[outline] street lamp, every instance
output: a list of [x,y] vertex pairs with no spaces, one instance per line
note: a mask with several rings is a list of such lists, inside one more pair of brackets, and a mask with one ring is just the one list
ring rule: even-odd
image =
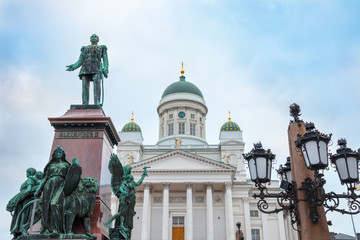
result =
[[287,191],[291,190],[292,184],[292,177],[291,166],[290,157],[287,157],[287,160],[285,164],[284,165],[280,165],[278,170],[277,171],[280,176],[281,180],[280,188],[281,188]]
[[[259,190],[261,194],[254,194],[253,198],[260,198],[257,205],[259,210],[264,213],[277,213],[281,211],[289,211],[291,218],[291,222],[295,230],[294,224],[301,225],[300,220],[300,208],[308,208],[301,212],[306,212],[312,224],[317,224],[321,217],[319,211],[321,206],[327,208],[326,213],[329,211],[335,211],[348,214],[356,214],[360,213],[360,195],[355,194],[356,185],[359,181],[359,173],[360,150],[357,152],[346,147],[346,140],[341,138],[338,142],[339,148],[336,154],[328,154],[328,145],[331,138],[331,134],[323,134],[316,129],[313,123],[305,123],[306,132],[302,134],[297,134],[297,139],[291,140],[289,131],[289,142],[291,151],[293,144],[295,150],[299,151],[305,164],[303,170],[296,164],[297,169],[292,170],[291,162],[295,161],[289,157],[284,165],[280,165],[277,171],[281,179],[281,183],[280,187],[285,190],[278,193],[268,193],[266,183],[270,182],[271,176],[271,167],[275,157],[269,148],[266,152],[260,143],[254,144],[254,148],[248,153],[243,155],[248,164],[252,181]],[[323,187],[327,181],[323,178],[324,174],[318,172],[328,167],[328,156],[330,156],[331,163],[335,166],[342,184],[346,184],[348,189],[348,194],[337,194],[333,192],[326,193]],[[298,126],[292,124],[292,129],[303,129],[304,122],[299,119],[300,113],[300,107],[296,104],[290,105],[290,112],[294,119],[290,124],[297,123]],[[344,198],[350,201],[350,211],[343,209],[339,209],[339,199]],[[276,199],[278,205],[274,210],[269,210],[269,206],[266,200],[268,198]],[[296,171],[309,171],[305,168],[311,170],[309,173],[300,175]],[[299,179],[299,175],[304,176],[304,178]],[[297,154],[292,154],[298,159]],[[302,214],[302,221],[305,219]],[[296,130],[300,133],[302,130]],[[307,204],[301,204],[305,201]],[[296,174],[297,178],[293,179]]]
[[252,151],[247,154],[244,154],[244,159],[249,162],[248,163],[249,168],[250,172],[251,180],[260,185],[264,183],[270,182],[271,178],[271,172],[273,160],[275,159],[275,155],[271,153],[270,149],[267,150],[263,149],[261,142],[258,143],[254,144],[254,149],[250,150]]
[[320,170],[325,169],[328,165],[328,144],[331,138],[331,134],[327,135],[319,132],[315,127],[313,123],[306,123],[305,127],[307,132],[302,136],[298,135],[298,139],[295,143],[296,146],[301,149],[301,152],[304,158],[307,168],[313,170]]
[[238,229],[237,232],[237,236],[238,236],[240,237],[236,239],[239,240],[237,239],[241,240],[244,240],[243,234],[241,230],[240,231],[241,223],[239,222],[237,222],[236,225]]
[[350,148],[347,148],[347,143],[345,139],[339,139],[337,144],[341,147],[337,150],[337,154],[332,155],[331,153],[330,157],[331,161],[335,166],[342,184],[349,184],[351,185],[356,183],[359,182],[359,165],[358,163],[360,159],[360,155],[359,152],[352,151]]

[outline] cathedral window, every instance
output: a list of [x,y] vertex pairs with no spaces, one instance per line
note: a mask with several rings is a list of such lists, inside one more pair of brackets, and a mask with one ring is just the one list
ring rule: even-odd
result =
[[191,119],[195,119],[195,114],[191,114]]
[[195,124],[191,123],[190,126],[190,135],[195,135]]
[[204,127],[200,126],[200,137],[203,137],[203,128]]
[[173,135],[174,134],[173,131],[173,123],[169,124],[168,125],[168,135]]
[[259,217],[258,211],[256,210],[250,210],[250,217]]
[[179,123],[179,134],[185,134],[185,124],[186,123],[183,122]]
[[183,226],[184,224],[184,217],[173,217],[173,226]]
[[258,229],[251,229],[251,240],[260,240],[260,230]]
[[173,114],[169,114],[169,119],[173,119]]
[[199,121],[202,122],[202,117],[201,118],[200,116]]

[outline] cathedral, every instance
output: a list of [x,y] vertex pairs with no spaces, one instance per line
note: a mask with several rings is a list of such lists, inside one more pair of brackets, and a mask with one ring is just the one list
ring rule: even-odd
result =
[[[241,128],[231,118],[229,113],[228,121],[219,127],[219,143],[209,144],[206,139],[206,118],[208,110],[203,94],[197,86],[186,80],[182,68],[180,79],[167,87],[162,94],[157,110],[159,118],[159,140],[153,145],[144,145],[141,127],[134,122],[134,118],[124,126],[119,134],[121,141],[117,147],[117,154],[123,166],[130,165],[135,179],[140,179],[144,167],[149,167],[148,174],[143,183],[138,187],[131,240],[234,240],[237,229],[236,224],[241,222],[241,230],[246,240],[288,240],[297,239],[297,232],[291,228],[290,218],[285,211],[277,214],[264,214],[258,210],[257,205],[258,199],[253,199],[252,194],[258,191],[250,180],[246,178],[246,169],[243,161],[244,145]],[[272,181],[269,191],[280,192],[278,181]],[[112,213],[117,213],[118,199],[112,195]],[[275,200],[270,200],[269,208],[273,209],[277,206]]]

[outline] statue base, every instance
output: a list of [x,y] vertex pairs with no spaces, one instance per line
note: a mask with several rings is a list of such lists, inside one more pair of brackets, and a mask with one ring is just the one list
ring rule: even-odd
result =
[[59,240],[57,239],[66,240],[74,239],[81,240],[92,240],[95,238],[82,234],[51,234],[47,235],[43,234],[38,234],[34,235],[24,235],[17,238],[16,240],[36,240],[40,239],[45,240]]
[[126,240],[126,239],[123,235],[122,233],[121,235],[121,230],[116,228],[109,228],[109,240]]
[[[77,158],[82,169],[82,177],[92,177],[98,180],[99,186],[99,191],[96,198],[95,208],[90,220],[91,229],[91,233],[95,235],[97,240],[102,240],[109,236],[108,229],[105,224],[111,217],[111,187],[110,185],[111,175],[108,170],[108,163],[113,150],[113,146],[118,144],[120,139],[110,117],[106,116],[101,106],[95,105],[72,105],[68,111],[62,116],[53,118],[49,118],[50,124],[54,127],[55,131],[51,152],[59,145],[65,150],[67,160],[71,162],[71,158]],[[85,232],[80,220],[76,219],[74,223],[72,232],[77,233],[85,233]]]

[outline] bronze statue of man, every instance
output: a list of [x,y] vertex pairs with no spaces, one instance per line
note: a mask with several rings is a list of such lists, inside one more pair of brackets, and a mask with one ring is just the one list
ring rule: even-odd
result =
[[[81,66],[79,77],[82,81],[82,105],[89,105],[89,89],[90,81],[93,81],[94,93],[94,105],[102,105],[103,102],[104,92],[101,93],[101,88],[103,92],[105,90],[101,86],[101,81],[103,81],[102,75],[104,75],[106,79],[108,75],[108,66],[107,47],[104,45],[98,45],[99,37],[94,33],[90,38],[91,45],[81,47],[81,54],[78,61],[72,65],[66,66],[68,71],[73,71]],[[102,101],[100,102],[101,94],[102,96]]]

